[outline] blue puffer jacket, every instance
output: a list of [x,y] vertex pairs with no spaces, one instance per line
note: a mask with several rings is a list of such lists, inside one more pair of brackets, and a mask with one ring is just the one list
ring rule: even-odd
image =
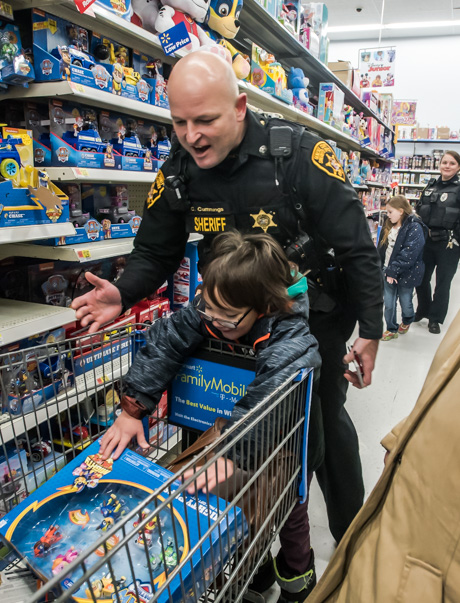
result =
[[[417,287],[421,284],[425,270],[425,266],[423,260],[423,252],[425,241],[425,227],[418,216],[413,215],[407,217],[399,231],[388,265],[385,270],[385,275],[396,279],[401,286],[408,287]],[[386,250],[388,245],[387,243],[379,246],[379,252],[382,264],[384,266]]]
[[[258,403],[277,388],[289,377],[302,368],[319,369],[321,362],[317,341],[310,332],[308,321],[308,294],[304,293],[293,300],[293,313],[259,317],[246,337],[238,343],[255,347],[256,358],[255,379],[248,387],[245,396],[235,404],[228,427],[237,421]],[[146,345],[140,349],[124,380],[126,394],[135,398],[151,413],[155,408],[162,394],[186,360],[210,334],[194,305],[190,304],[187,308],[180,310],[168,318],[156,321],[146,334]],[[324,450],[321,409],[318,397],[314,393],[311,406],[308,451],[308,471],[314,471],[322,461]],[[244,469],[251,465],[253,459],[239,459]],[[250,446],[253,451],[261,445],[261,438],[255,438],[256,446]]]

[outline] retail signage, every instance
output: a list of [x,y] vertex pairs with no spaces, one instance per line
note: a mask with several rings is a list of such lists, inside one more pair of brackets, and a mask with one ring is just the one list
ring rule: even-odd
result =
[[[85,13],[96,0],[74,0],[77,8],[80,13]],[[89,12],[92,13],[92,11]]]
[[393,125],[415,125],[416,121],[416,110],[417,102],[408,100],[395,100],[393,103],[391,123]]
[[185,23],[183,21],[159,35],[160,42],[166,55],[169,55],[186,46],[191,42]]
[[396,51],[394,47],[382,47],[378,48],[373,48],[361,49],[359,52],[359,61],[360,85],[361,89],[370,88],[386,88],[394,86],[394,75],[395,57]]

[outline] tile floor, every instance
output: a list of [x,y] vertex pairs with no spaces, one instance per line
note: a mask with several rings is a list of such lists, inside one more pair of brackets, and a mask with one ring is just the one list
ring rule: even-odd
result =
[[[355,424],[359,437],[364,479],[367,497],[377,481],[382,471],[384,453],[379,441],[397,423],[410,413],[416,401],[437,348],[450,323],[460,308],[460,270],[453,281],[448,315],[439,335],[429,334],[427,326],[429,321],[423,320],[419,323],[414,323],[408,333],[393,340],[380,343],[376,366],[373,375],[373,384],[368,388],[361,391],[354,388],[349,389],[347,409]],[[334,541],[328,529],[326,511],[322,494],[314,478],[310,496],[311,541],[315,551],[317,576],[321,576],[334,550]],[[266,603],[276,603],[279,595],[278,585],[274,585],[265,595]]]

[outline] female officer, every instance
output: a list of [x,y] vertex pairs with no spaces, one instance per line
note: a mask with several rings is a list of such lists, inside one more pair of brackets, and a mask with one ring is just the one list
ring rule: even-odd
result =
[[[454,151],[446,151],[441,160],[440,167],[441,176],[436,180],[431,180],[417,205],[417,210],[421,218],[428,228],[429,234],[424,249],[425,274],[421,285],[417,288],[418,304],[415,321],[419,321],[423,318],[428,318],[429,322],[428,326],[430,333],[440,334],[440,326],[447,315],[451,282],[456,271],[460,256],[460,181],[458,175],[460,168],[460,155]],[[431,291],[431,277],[436,267],[436,286],[433,297]]]

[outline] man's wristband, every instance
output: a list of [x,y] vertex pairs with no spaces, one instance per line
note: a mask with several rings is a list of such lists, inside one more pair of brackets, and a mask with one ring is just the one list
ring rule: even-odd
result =
[[136,399],[126,395],[122,395],[121,404],[122,409],[126,412],[132,417],[141,420],[149,414],[145,406],[138,401]]

